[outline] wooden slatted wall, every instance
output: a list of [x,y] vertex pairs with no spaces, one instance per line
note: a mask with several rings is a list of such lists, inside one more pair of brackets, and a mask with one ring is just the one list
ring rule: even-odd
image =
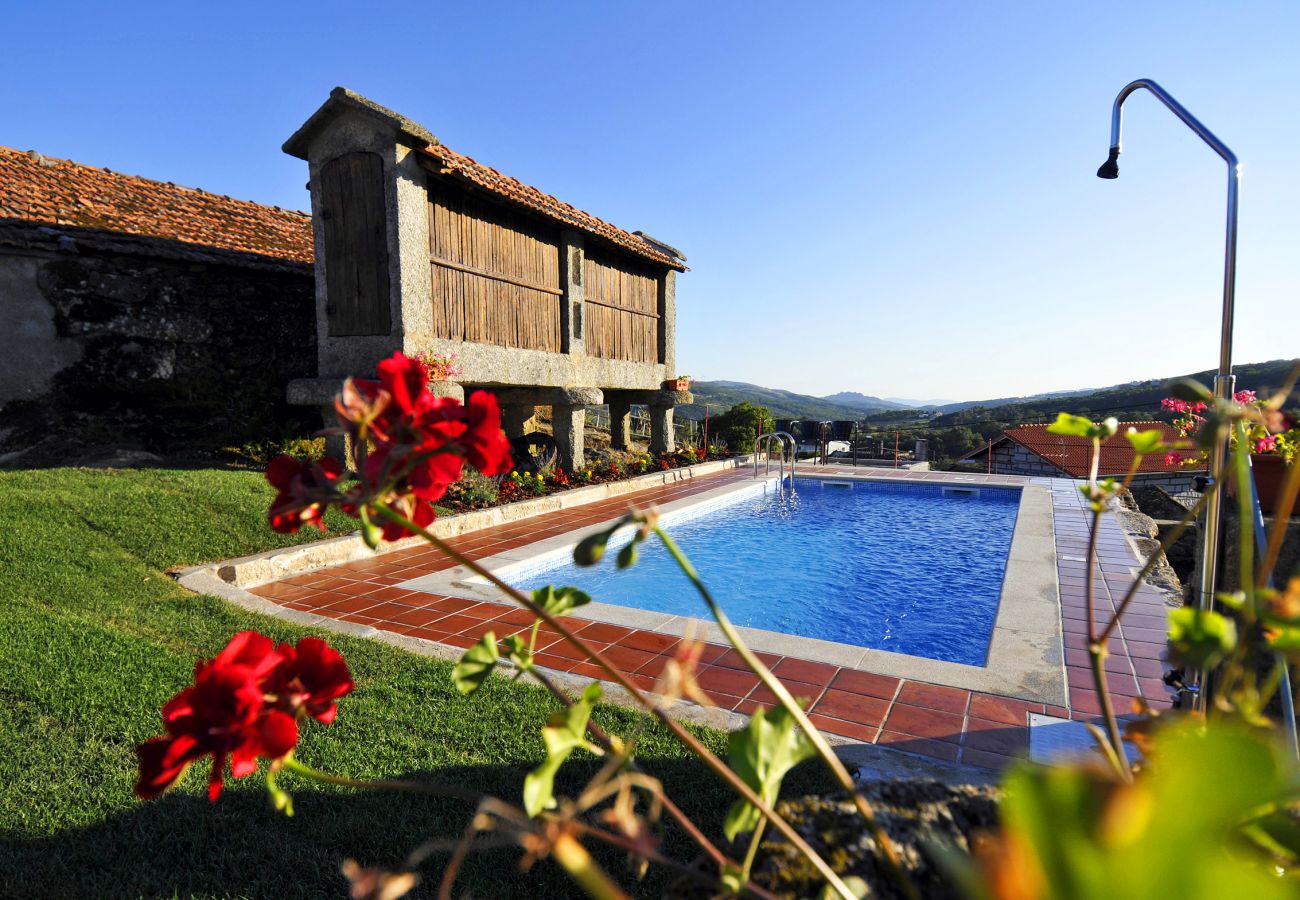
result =
[[510,347],[556,352],[561,351],[560,306],[563,296],[560,281],[560,231],[509,209],[431,181],[429,206],[434,334],[438,337]]
[[320,218],[323,228],[326,260],[327,314],[329,333],[335,336],[366,335],[387,335],[391,331],[389,278],[382,159],[375,153],[355,152],[330,160],[320,169],[321,203]]
[[661,362],[658,357],[657,334],[659,323],[658,300],[658,273],[654,268],[596,248],[587,243],[583,272],[586,292],[586,354],[597,357],[652,363]]

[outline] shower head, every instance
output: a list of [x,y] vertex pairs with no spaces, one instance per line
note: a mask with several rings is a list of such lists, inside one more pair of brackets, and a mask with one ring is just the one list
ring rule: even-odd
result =
[[1121,150],[1117,145],[1110,148],[1108,159],[1097,171],[1097,177],[1105,179],[1117,179],[1119,174],[1118,159]]

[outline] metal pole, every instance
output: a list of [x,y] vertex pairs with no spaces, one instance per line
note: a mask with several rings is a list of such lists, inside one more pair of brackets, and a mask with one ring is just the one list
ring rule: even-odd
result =
[[[1099,177],[1110,179],[1118,178],[1118,160],[1122,144],[1122,107],[1125,100],[1137,90],[1146,89],[1159,100],[1226,162],[1228,171],[1228,179],[1221,328],[1218,371],[1215,381],[1215,397],[1226,400],[1233,398],[1235,383],[1231,361],[1235,292],[1236,250],[1238,227],[1238,195],[1241,173],[1240,163],[1234,152],[1160,86],[1150,79],[1138,79],[1125,86],[1116,97],[1112,108],[1111,143],[1108,160],[1097,172]],[[1213,493],[1207,503],[1202,531],[1201,566],[1197,597],[1198,609],[1205,610],[1213,609],[1223,512],[1221,488]],[[1228,452],[1228,434],[1219,435],[1211,451],[1210,470],[1212,484],[1217,484],[1225,475]],[[1204,672],[1192,673],[1193,707],[1199,711],[1205,710]]]

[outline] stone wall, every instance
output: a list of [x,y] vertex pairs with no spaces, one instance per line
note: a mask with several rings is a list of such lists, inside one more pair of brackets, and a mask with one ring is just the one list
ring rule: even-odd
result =
[[993,447],[993,473],[998,474],[1013,474],[1034,476],[1065,477],[1063,472],[1055,466],[1045,461],[1042,457],[1011,441],[1007,440]]
[[285,387],[291,379],[313,375],[316,361],[314,296],[311,267],[262,258],[247,259],[183,250],[174,245],[118,251],[62,233],[42,244],[41,235],[0,242],[0,312],[8,330],[7,351],[0,356],[0,462],[45,461],[83,446],[136,448],[163,453],[203,452],[295,430],[319,428],[319,419],[285,403]]

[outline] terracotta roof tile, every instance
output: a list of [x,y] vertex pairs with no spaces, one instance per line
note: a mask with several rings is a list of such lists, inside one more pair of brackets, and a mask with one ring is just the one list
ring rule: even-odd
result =
[[147,237],[301,263],[311,264],[314,256],[311,219],[306,213],[281,209],[49,157],[0,146],[0,219],[68,226]]
[[681,260],[663,251],[659,243],[652,243],[581,210],[538,189],[525,184],[454,150],[440,143],[433,143],[423,148],[421,152],[440,163],[444,172],[465,178],[481,188],[569,227],[596,235],[636,254],[680,271],[686,271]]
[[[1048,434],[1046,424],[1021,426],[1005,430],[1004,436],[1031,451],[1075,478],[1085,478],[1089,476],[1091,457],[1091,442],[1086,438]],[[1099,475],[1104,476],[1126,475],[1133,461],[1134,453],[1123,433],[1131,426],[1141,430],[1160,429],[1167,444],[1180,440],[1172,426],[1162,422],[1120,422],[1118,434],[1102,443]],[[1152,473],[1185,471],[1180,465],[1166,463],[1162,453],[1144,457],[1138,469],[1140,473]]]

